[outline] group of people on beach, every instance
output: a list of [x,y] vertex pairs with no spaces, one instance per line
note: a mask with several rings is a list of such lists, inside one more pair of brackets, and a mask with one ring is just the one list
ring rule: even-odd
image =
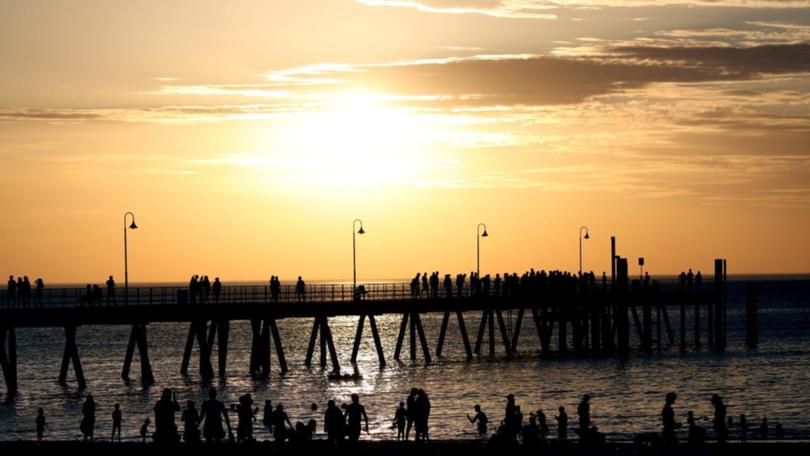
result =
[[[158,444],[175,444],[182,441],[188,444],[217,443],[227,440],[241,443],[254,441],[253,432],[259,410],[249,393],[239,397],[239,403],[228,407],[218,399],[216,387],[209,390],[208,398],[198,410],[194,400],[188,400],[183,409],[171,389],[165,389],[154,407],[154,421],[150,418],[145,419],[140,429],[141,440],[145,443],[149,436],[150,425],[154,424],[153,441]],[[490,436],[489,418],[478,403],[474,407],[474,415],[466,415],[469,422],[475,425],[480,436],[489,438],[493,443],[510,445],[520,442],[525,445],[539,444],[549,439],[551,432],[546,414],[541,408],[529,413],[528,423],[514,394],[508,394],[506,400],[503,418]],[[363,431],[370,432],[368,415],[357,394],[352,394],[349,402],[338,407],[335,400],[329,400],[323,413],[323,431],[329,443],[336,445],[346,442],[358,442]],[[318,405],[314,403],[310,406],[311,416],[293,425],[282,404],[265,399],[261,423],[272,434],[275,444],[298,443],[312,440],[317,430]],[[396,430],[396,440],[408,441],[412,429],[416,442],[428,442],[429,436],[430,398],[424,389],[412,388],[404,401],[400,401],[393,418],[391,428]],[[666,393],[664,406],[661,412],[662,433],[641,433],[634,439],[673,447],[678,444],[677,430],[682,427],[674,410],[677,393]],[[574,431],[580,443],[588,445],[598,445],[605,442],[605,435],[596,427],[591,419],[590,394],[584,394],[577,407],[578,426]],[[715,394],[711,399],[714,412],[711,424],[717,443],[722,444],[728,441],[730,429],[735,426],[721,397]],[[87,395],[81,409],[82,417],[79,427],[86,442],[94,439],[97,405],[92,395]],[[688,430],[687,441],[690,446],[701,446],[706,443],[707,429],[699,425],[691,409],[686,416]],[[569,418],[564,407],[560,406],[555,416],[557,441],[568,440]],[[120,441],[123,419],[120,404],[114,404],[112,412],[112,430],[111,439]],[[740,441],[748,441],[750,431],[746,415],[742,414],[736,424]],[[41,407],[35,420],[38,440],[42,440],[46,426],[44,411]],[[759,437],[767,440],[771,431],[767,418],[763,417],[758,428]],[[780,439],[784,437],[783,426],[776,421],[773,434]],[[235,438],[229,412],[236,412],[237,421]],[[181,411],[182,433],[178,428],[175,417]]]

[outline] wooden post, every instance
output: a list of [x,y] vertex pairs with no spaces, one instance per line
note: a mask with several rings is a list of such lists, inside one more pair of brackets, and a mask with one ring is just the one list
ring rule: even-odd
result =
[[602,322],[601,309],[601,304],[599,299],[594,299],[592,295],[590,304],[591,310],[591,351],[594,356],[599,356],[601,353],[601,335],[600,331]]
[[695,347],[698,348],[701,346],[700,321],[700,304],[696,301],[694,304],[694,314],[693,323],[694,339]]
[[[251,350],[249,371],[252,377],[256,377],[259,369],[261,344],[261,320],[257,319],[251,319],[252,341]],[[310,351],[307,352],[307,364],[311,358],[311,351],[312,347],[310,344]]]
[[409,315],[408,313],[404,313],[401,322],[396,345],[395,348],[394,359],[399,361],[400,357],[403,342],[408,325]]
[[521,328],[524,316],[524,308],[521,306],[518,310],[511,343],[511,349],[513,353],[516,352]]
[[497,319],[500,330],[502,341],[507,355],[507,359],[511,359],[512,357],[511,341],[509,339],[506,326],[500,309],[497,309],[496,312]]
[[227,360],[229,340],[229,320],[222,320],[217,324],[219,325],[218,342],[218,372],[221,377],[226,376],[227,366]]
[[757,292],[753,283],[749,281],[746,284],[745,292],[746,304],[746,344],[749,350],[753,350],[757,348],[758,342],[758,327],[757,304]]
[[183,356],[181,364],[180,373],[185,377],[188,373],[188,368],[193,347],[194,338],[196,333],[195,323],[191,321],[189,328]]
[[409,332],[409,339],[410,359],[415,362],[416,358],[416,329],[415,314],[411,313],[410,317]]
[[615,319],[618,331],[618,352],[620,356],[627,356],[629,353],[629,335],[628,304],[628,272],[627,259],[618,257],[616,266],[617,272],[616,291],[615,295],[617,302]]
[[494,312],[491,308],[488,313],[488,323],[489,345],[489,356],[494,358],[495,354],[495,344],[494,321]]
[[468,362],[472,360],[472,354],[471,347],[463,315],[462,311],[456,311],[459,328],[462,338],[463,343],[465,348],[466,357]]
[[[643,301],[642,303],[643,321],[643,328],[639,335],[641,340],[642,351],[649,352],[652,350],[652,313],[651,304],[648,297],[642,297]],[[638,282],[633,281],[634,285]],[[635,311],[635,306],[632,307]]]
[[138,330],[137,344],[139,353],[141,368],[141,380],[142,384],[147,386],[155,383],[153,374],[148,354],[148,345],[146,328],[146,324],[140,324]]
[[78,353],[77,346],[75,341],[76,327],[75,325],[69,325],[64,327],[66,341],[64,350],[62,363],[58,380],[60,384],[65,384],[68,369],[70,364],[72,363],[79,388],[80,389],[86,389],[86,383]]
[[315,345],[317,341],[318,331],[319,333],[320,320],[317,316],[313,322],[311,333],[306,356],[305,361],[305,365],[310,368],[311,363],[314,352]]
[[212,379],[214,375],[210,357],[210,348],[207,339],[207,324],[205,320],[196,321],[196,338],[199,350],[199,370],[201,378],[205,381],[208,381]]
[[276,351],[280,369],[282,374],[288,372],[288,367],[282,344],[280,335],[275,318],[271,318],[268,320]]
[[[14,396],[18,390],[17,369],[16,336],[15,328],[0,327],[0,364],[6,384],[8,397]],[[6,350],[6,343],[8,346],[8,350]]]
[[369,314],[368,316],[376,351],[378,355],[378,358],[380,367],[384,367],[386,365],[385,358],[380,336],[378,330],[375,317],[373,314]]
[[557,317],[556,319],[558,322],[558,350],[561,355],[567,354],[567,312],[564,310],[562,305],[558,304],[555,307]]
[[478,331],[475,345],[474,352],[477,356],[480,356],[480,351],[483,340],[484,333],[486,329],[486,326],[489,315],[488,310],[483,310]]
[[350,360],[352,364],[356,363],[359,350],[362,338],[363,329],[366,315],[361,313],[359,319],[356,331],[352,352]]
[[726,287],[725,266],[725,260],[721,259],[715,259],[715,285],[716,289],[714,317],[715,316],[714,338],[715,340],[715,349],[719,351],[724,351],[725,347],[725,291]]
[[423,328],[419,314],[415,312],[412,317],[415,322],[424,358],[426,363],[431,363],[431,358],[430,351],[428,347],[427,340]]
[[680,309],[680,323],[679,327],[680,337],[680,348],[681,352],[686,351],[687,344],[686,339],[686,306],[685,302],[681,296]]
[[133,325],[131,330],[125,355],[124,365],[123,366],[121,376],[125,383],[129,383],[129,373],[131,368],[131,364],[135,349],[137,341],[137,325]]

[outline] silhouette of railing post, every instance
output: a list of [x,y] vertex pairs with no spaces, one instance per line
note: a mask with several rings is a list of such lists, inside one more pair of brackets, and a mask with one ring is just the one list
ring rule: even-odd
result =
[[14,327],[0,327],[0,365],[6,385],[8,397],[13,397],[18,390],[17,357],[16,338],[16,332]]
[[65,345],[58,380],[59,384],[64,385],[66,384],[67,373],[70,363],[72,363],[79,388],[82,390],[86,388],[86,383],[81,364],[75,339],[76,331],[76,325],[68,325],[64,327],[65,337]]
[[146,327],[146,323],[137,323],[132,325],[121,376],[125,383],[129,383],[130,379],[129,376],[132,360],[136,346],[138,348],[141,367],[141,383],[146,386],[154,384],[154,378],[149,359]]

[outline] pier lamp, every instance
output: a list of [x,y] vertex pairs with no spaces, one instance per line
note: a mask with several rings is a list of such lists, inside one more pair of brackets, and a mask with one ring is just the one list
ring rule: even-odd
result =
[[[362,220],[356,218],[353,222],[352,234],[353,252],[353,295],[356,296],[357,290],[357,285],[356,262],[356,233],[361,235],[365,233]],[[355,228],[359,222],[359,230]]]
[[[488,237],[487,229],[485,223],[479,223],[477,227],[477,263],[476,274],[480,277],[480,237]],[[483,232],[481,232],[481,228],[483,228]]]
[[[589,231],[587,226],[581,226],[579,230],[579,275],[582,276],[582,240],[585,239],[585,240],[589,239]],[[584,229],[585,233],[583,238],[582,233]]]
[[[124,304],[126,305],[128,301],[128,258],[127,235],[127,229],[133,230],[138,228],[135,221],[135,215],[131,212],[126,212],[124,215],[124,251],[125,273],[124,296]],[[128,216],[131,217],[131,223],[127,226],[127,220]]]

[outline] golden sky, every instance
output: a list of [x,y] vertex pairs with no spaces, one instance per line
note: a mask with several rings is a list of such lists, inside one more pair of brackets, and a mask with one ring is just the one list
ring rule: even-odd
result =
[[130,279],[137,282],[186,280],[193,273],[222,277],[226,281],[280,278],[351,279],[351,221],[361,217],[367,232],[358,239],[359,280],[404,278],[418,271],[467,272],[475,268],[476,224],[486,222],[490,236],[481,243],[482,272],[578,268],[578,227],[588,225],[592,237],[584,243],[585,270],[609,271],[609,236],[616,235],[621,256],[645,257],[650,274],[670,274],[689,268],[711,271],[712,258],[728,258],[731,273],[810,272],[810,0],[526,0],[84,1],[0,0],[0,273],[44,278],[46,282],[102,282],[107,275],[123,276],[122,213],[133,210],[140,228],[130,233]]

